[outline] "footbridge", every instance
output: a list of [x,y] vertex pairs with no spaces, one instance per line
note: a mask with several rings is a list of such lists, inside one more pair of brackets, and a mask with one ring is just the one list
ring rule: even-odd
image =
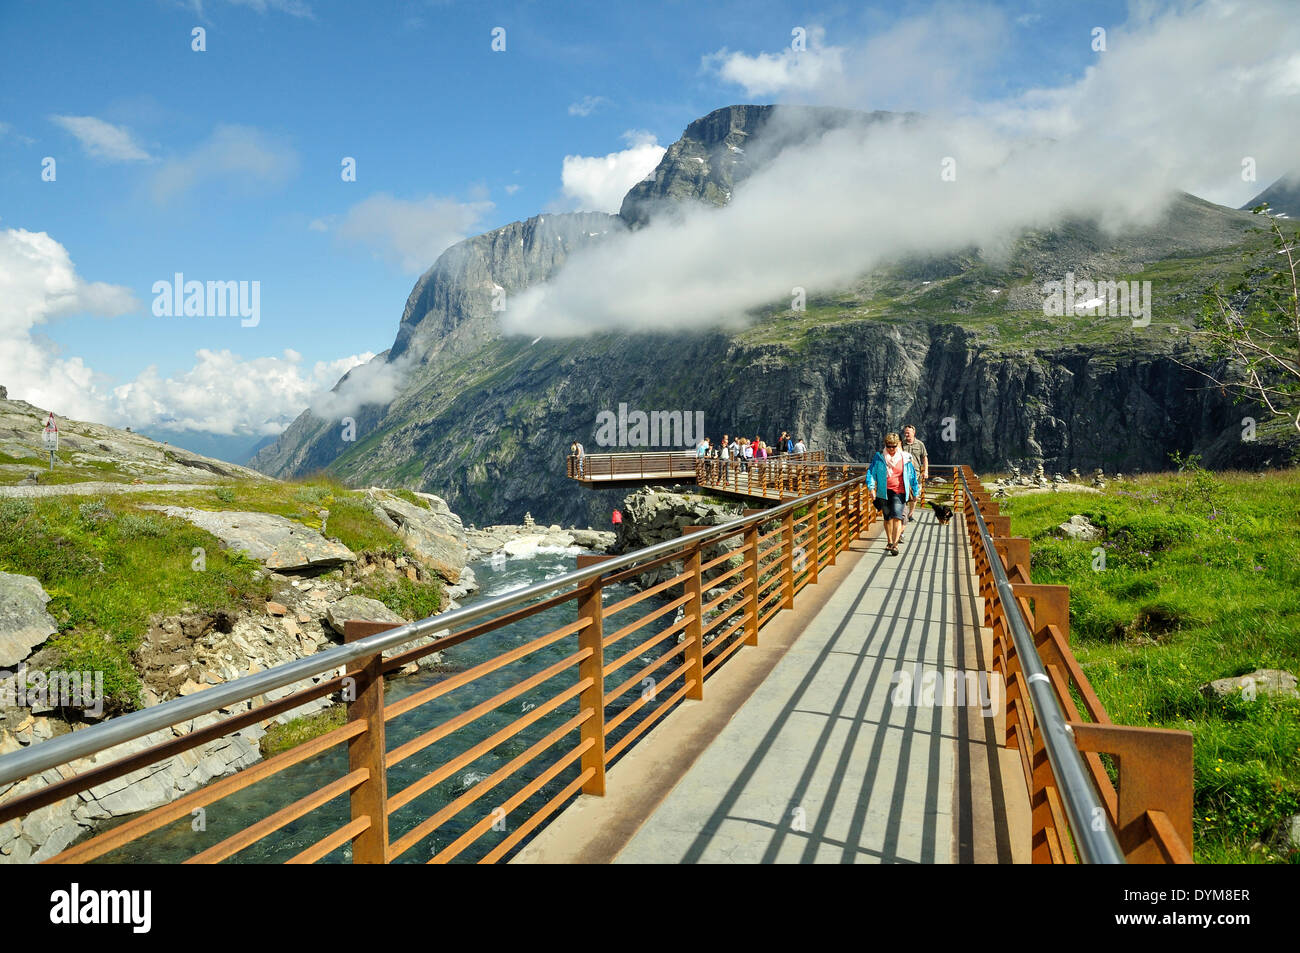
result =
[[[750,463],[591,455],[568,474],[584,485],[687,482],[752,501],[744,515],[720,525],[681,527],[681,538],[613,556],[580,556],[570,573],[402,626],[353,620],[341,646],[0,755],[0,823],[55,829],[93,796],[150,776],[171,759],[203,760],[214,747],[330,700],[336,727],[188,792],[162,792],[152,810],[44,848],[49,863],[136,860],[334,862],[881,862],[1186,863],[1192,860],[1192,754],[1190,733],[1114,724],[1069,647],[1069,588],[1032,582],[1029,540],[1010,536],[1010,523],[968,466],[931,467],[934,492],[956,512],[946,524],[926,509],[907,527],[899,557],[887,556],[861,464],[782,458]],[[443,661],[420,678],[393,678],[435,652]]]

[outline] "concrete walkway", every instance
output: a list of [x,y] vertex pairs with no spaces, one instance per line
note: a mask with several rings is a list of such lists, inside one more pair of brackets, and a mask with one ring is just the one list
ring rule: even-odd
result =
[[[618,863],[903,862],[1013,862],[1014,829],[1028,816],[1022,792],[1004,792],[1000,778],[1008,763],[996,741],[1003,719],[984,716],[978,697],[963,706],[944,705],[942,687],[936,704],[919,688],[907,689],[904,680],[960,677],[962,670],[983,670],[988,650],[979,626],[965,539],[956,522],[942,528],[928,509],[909,526],[899,557],[888,557],[876,538],[772,670],[615,857]],[[989,709],[1001,713],[1001,694],[994,694]]]

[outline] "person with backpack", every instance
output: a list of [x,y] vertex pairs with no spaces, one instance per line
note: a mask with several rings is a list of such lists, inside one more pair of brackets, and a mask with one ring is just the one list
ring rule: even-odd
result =
[[907,502],[919,495],[920,487],[916,466],[910,454],[902,448],[899,434],[892,432],[885,436],[883,450],[877,451],[872,460],[867,473],[867,486],[873,497],[873,503],[884,519],[887,544],[886,556],[899,556],[898,544],[901,540]]

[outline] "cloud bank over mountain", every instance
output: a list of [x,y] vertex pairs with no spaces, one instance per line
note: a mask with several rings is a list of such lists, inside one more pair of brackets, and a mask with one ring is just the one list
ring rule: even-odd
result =
[[1248,159],[1266,181],[1290,169],[1300,148],[1300,23],[1287,3],[1234,4],[1215,2],[1163,11],[1109,32],[1093,66],[1074,82],[992,102],[968,102],[954,92],[944,110],[944,91],[961,86],[1008,42],[999,13],[967,14],[969,33],[940,8],[908,20],[830,59],[819,46],[815,81],[795,85],[786,55],[740,59],[728,52],[721,58],[721,74],[751,88],[756,81],[797,91],[801,97],[878,108],[872,87],[886,69],[891,90],[914,86],[935,110],[907,120],[835,129],[782,152],[751,177],[723,209],[695,208],[574,255],[557,277],[520,295],[503,318],[508,333],[558,336],[614,329],[684,329],[743,321],[748,310],[790,297],[796,287],[811,293],[838,288],[872,267],[912,254],[939,254],[973,246],[995,254],[1023,231],[1077,216],[1093,218],[1109,231],[1153,222],[1177,189],[1210,186],[1247,196],[1259,187],[1240,176]]

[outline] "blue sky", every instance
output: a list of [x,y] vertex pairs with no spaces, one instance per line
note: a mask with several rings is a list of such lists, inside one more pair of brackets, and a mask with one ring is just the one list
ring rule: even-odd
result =
[[[200,429],[272,432],[262,401],[278,401],[289,419],[305,406],[310,388],[331,385],[349,358],[389,347],[412,284],[446,243],[545,211],[607,205],[579,163],[567,188],[562,176],[567,156],[600,159],[620,174],[655,157],[693,119],[727,103],[804,100],[883,109],[933,109],[959,95],[981,103],[1076,81],[1097,58],[1087,39],[1093,26],[1120,27],[1130,16],[1124,3],[1015,2],[974,4],[612,3],[332,2],[328,0],[135,0],[98,4],[3,0],[0,16],[0,231],[16,243],[0,267],[45,283],[2,319],[10,363],[0,357],[0,382],[15,396],[78,415],[147,427],[175,417]],[[913,56],[935,55],[936,85],[893,83],[880,72],[871,87],[762,81],[798,25],[809,31],[809,47],[861,52],[913,19],[927,25]],[[260,281],[262,311],[256,328],[228,318],[155,317],[151,287],[177,271],[192,279]],[[344,156],[356,158],[356,182],[339,176]],[[18,231],[46,234],[53,245],[15,238]],[[495,27],[505,28],[505,51],[491,49]],[[46,156],[56,162],[55,181],[41,180]],[[191,49],[195,27],[205,30],[205,51]],[[47,293],[53,280],[69,283],[62,298]],[[224,361],[195,356],[229,351]],[[114,392],[135,382],[132,396]]]

